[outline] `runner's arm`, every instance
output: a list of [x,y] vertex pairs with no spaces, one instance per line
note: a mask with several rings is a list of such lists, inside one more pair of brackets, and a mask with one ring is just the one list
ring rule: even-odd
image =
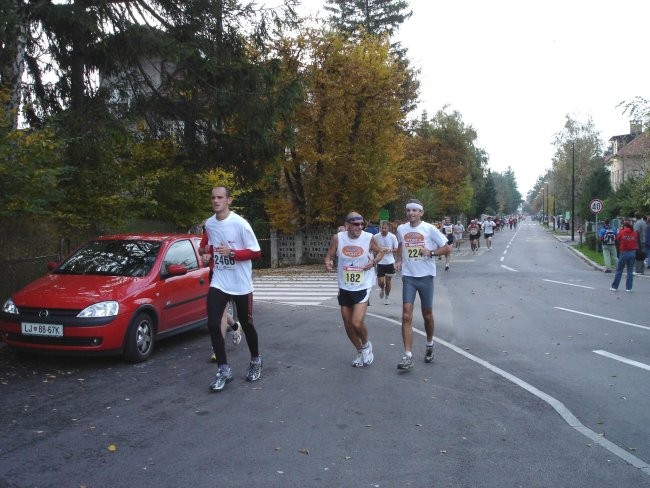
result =
[[333,261],[338,245],[338,234],[333,234],[328,250],[325,257],[325,265],[328,272],[331,272],[333,269]]

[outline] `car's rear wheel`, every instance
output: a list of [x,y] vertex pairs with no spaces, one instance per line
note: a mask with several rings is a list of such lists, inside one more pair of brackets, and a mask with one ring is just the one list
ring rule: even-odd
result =
[[148,359],[152,354],[154,347],[154,336],[155,332],[153,320],[149,314],[142,312],[135,317],[130,326],[125,339],[124,356],[125,360],[129,362],[142,362]]

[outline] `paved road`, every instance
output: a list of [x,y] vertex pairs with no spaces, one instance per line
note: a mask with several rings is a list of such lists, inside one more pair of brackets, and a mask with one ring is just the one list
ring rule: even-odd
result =
[[[228,345],[230,362],[239,375],[222,393],[210,394],[207,388],[215,367],[206,361],[210,352],[207,331],[201,330],[162,342],[150,361],[135,366],[116,359],[87,359],[31,356],[0,349],[0,487],[212,487],[216,486],[313,487],[632,487],[649,486],[647,416],[626,405],[621,416],[645,415],[637,429],[646,445],[603,445],[610,435],[598,430],[598,417],[584,419],[579,398],[592,388],[593,375],[580,376],[566,357],[583,348],[578,358],[587,369],[597,361],[618,362],[592,353],[590,347],[573,346],[566,356],[550,349],[557,325],[540,337],[524,326],[544,318],[565,317],[560,323],[585,327],[596,322],[595,335],[614,338],[621,330],[602,328],[601,319],[579,322],[583,316],[555,309],[561,296],[574,299],[566,290],[580,290],[582,301],[594,294],[593,304],[609,299],[619,314],[644,302],[650,282],[639,280],[632,296],[557,284],[541,280],[566,281],[567,266],[572,266],[573,284],[593,286],[606,277],[575,258],[561,244],[545,246],[545,236],[532,233],[524,238],[523,230],[507,248],[513,234],[498,235],[493,252],[452,262],[452,270],[439,276],[436,283],[437,346],[435,363],[427,366],[422,360],[424,338],[416,335],[416,369],[404,374],[395,369],[401,353],[398,302],[387,306],[374,299],[367,320],[375,350],[375,363],[359,370],[349,365],[355,355],[343,331],[335,297],[325,299],[319,306],[289,305],[258,300],[255,311],[265,362],[263,380],[252,385],[243,380],[248,357],[245,345]],[[623,431],[628,422],[610,420],[612,398],[599,394],[606,427]],[[613,396],[632,384],[622,362],[616,379],[609,376],[602,381],[617,383]],[[547,250],[559,265],[558,276],[538,272],[554,267],[534,264]],[[649,363],[645,329],[626,327],[640,333],[637,358]],[[526,270],[516,256],[515,247],[527,248],[530,268]],[[649,379],[634,372],[639,395],[647,391]],[[577,414],[584,429],[572,422],[569,414]],[[396,298],[401,284],[396,280]]]

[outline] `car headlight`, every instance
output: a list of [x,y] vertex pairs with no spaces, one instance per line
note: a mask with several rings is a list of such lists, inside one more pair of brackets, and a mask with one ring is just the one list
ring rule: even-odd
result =
[[119,306],[118,302],[114,301],[106,301],[91,305],[80,312],[77,317],[83,318],[104,317],[108,317],[117,315],[119,311]]
[[15,305],[12,299],[10,298],[5,301],[3,305],[3,309],[2,309],[4,313],[15,314],[19,314],[19,310],[18,309]]

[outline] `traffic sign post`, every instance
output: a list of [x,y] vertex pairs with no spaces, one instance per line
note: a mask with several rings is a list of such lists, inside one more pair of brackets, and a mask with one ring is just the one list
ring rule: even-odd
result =
[[[598,236],[599,229],[598,228],[598,215],[603,209],[604,205],[601,199],[592,199],[589,204],[589,208],[592,213],[595,214],[595,228],[596,236]],[[596,241],[597,252],[599,252],[599,242],[597,238]]]

